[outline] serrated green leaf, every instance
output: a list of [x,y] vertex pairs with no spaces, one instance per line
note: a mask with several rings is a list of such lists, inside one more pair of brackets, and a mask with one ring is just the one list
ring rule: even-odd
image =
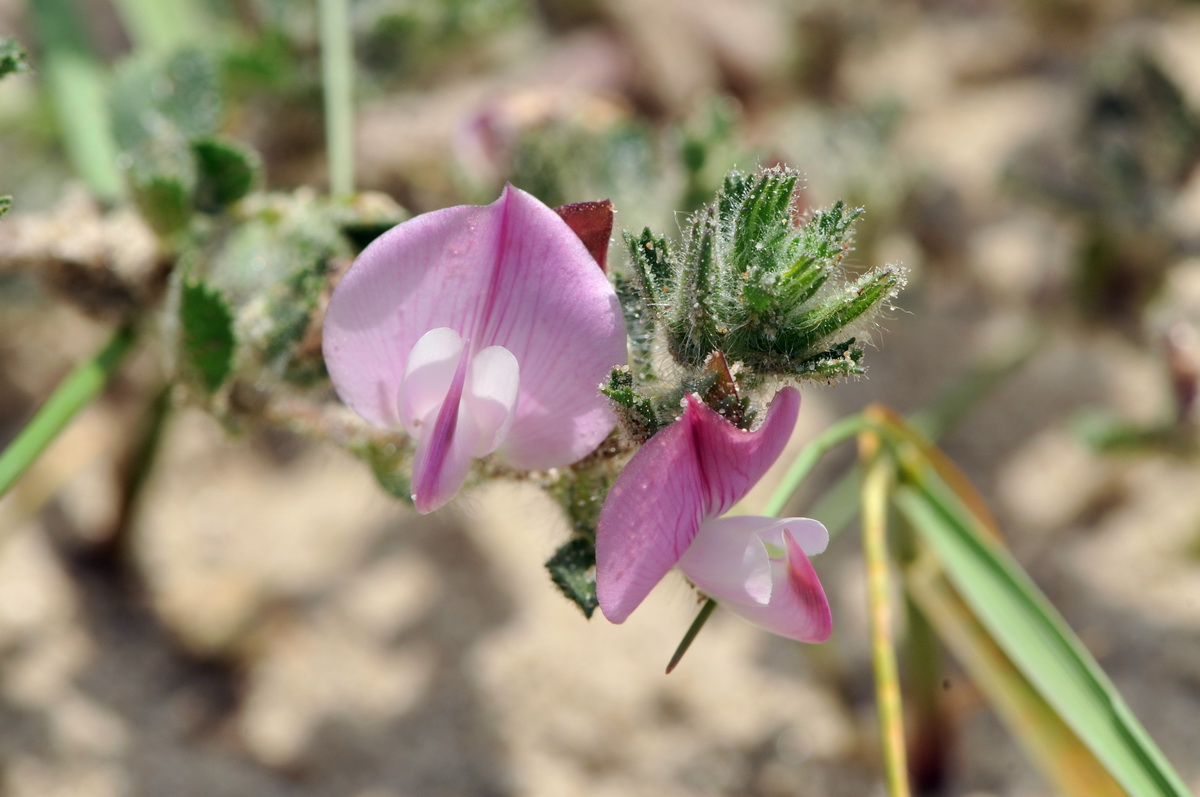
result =
[[182,352],[187,369],[192,372],[203,388],[211,393],[222,385],[231,372],[236,341],[234,330],[234,317],[228,304],[219,292],[200,282],[189,282],[183,284],[181,296],[180,319],[182,330]]
[[191,217],[192,208],[190,188],[183,177],[164,173],[151,173],[133,180],[132,189],[133,197],[141,214],[155,231],[162,235],[171,235],[187,228]]
[[29,71],[27,54],[18,42],[10,38],[0,36],[0,78],[13,74]]
[[260,167],[257,155],[253,151],[234,142],[216,137],[194,139],[190,145],[196,161],[197,181],[194,203],[202,212],[217,213],[248,194],[253,188],[258,178]]
[[581,538],[575,538],[564,544],[545,564],[553,582],[567,598],[577,605],[587,618],[591,617],[598,605],[594,576],[595,556],[594,545],[588,540]]

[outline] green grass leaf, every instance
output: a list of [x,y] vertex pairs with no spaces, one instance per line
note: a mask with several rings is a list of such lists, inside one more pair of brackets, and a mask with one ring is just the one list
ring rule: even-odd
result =
[[1033,687],[1130,795],[1137,797],[1186,797],[1188,790],[1086,648],[1024,570],[936,473],[929,467],[919,467],[895,492],[896,503],[941,563],[951,584],[983,627]]
[[995,710],[1006,722],[1030,759],[1038,763],[1058,793],[1091,797],[1122,797],[1125,793],[1095,756],[1005,654],[947,579],[938,562],[927,552],[905,569],[907,591],[940,638],[952,652]]

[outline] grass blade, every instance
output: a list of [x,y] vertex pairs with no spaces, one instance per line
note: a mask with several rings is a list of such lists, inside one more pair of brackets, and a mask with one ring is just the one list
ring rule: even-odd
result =
[[1125,793],[1096,757],[1017,668],[967,606],[934,560],[927,554],[906,570],[906,589],[921,614],[934,628],[1008,727],[1029,758],[1034,761],[1059,793],[1079,797],[1122,797]]
[[927,463],[909,473],[909,480],[897,487],[894,500],[941,563],[949,580],[977,619],[1022,674],[1132,797],[1186,797],[1188,790],[1082,643],[1021,567]]
[[40,0],[30,4],[33,27],[41,45],[42,55],[37,65],[56,113],[60,135],[73,167],[98,199],[114,200],[123,192],[123,181],[117,165],[117,147],[112,135],[107,98],[106,74],[90,49],[77,8],[70,0]]
[[908,797],[910,793],[904,721],[894,638],[887,538],[888,496],[894,474],[890,463],[881,455],[878,434],[867,432],[862,435],[860,448],[866,468],[862,492],[862,531],[868,598],[868,610],[878,718],[886,783],[890,797]]

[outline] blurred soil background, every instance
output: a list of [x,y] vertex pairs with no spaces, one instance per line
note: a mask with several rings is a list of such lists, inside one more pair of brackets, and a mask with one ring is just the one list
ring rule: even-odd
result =
[[[447,3],[355,1],[358,187],[389,194],[411,213],[494,198],[506,179],[553,204],[612,197],[619,227],[676,234],[680,216],[711,194],[727,167],[786,162],[807,174],[801,205],[865,204],[851,266],[904,262],[911,285],[873,333],[866,379],[808,388],[794,446],[873,401],[910,413],[928,408],[980,366],[1024,355],[1020,366],[962,417],[942,443],[989,500],[1015,553],[1080,634],[1187,782],[1200,789],[1200,485],[1194,405],[1200,361],[1200,4],[1162,0],[927,0],[921,2],[722,0],[456,0]],[[552,797],[881,795],[858,535],[851,528],[814,562],[835,609],[834,639],[816,648],[781,641],[719,612],[674,675],[661,671],[697,607],[683,580],[671,577],[623,627],[584,617],[554,589],[541,565],[567,533],[554,505],[534,488],[500,481],[466,493],[449,509],[424,518],[382,492],[365,465],[340,449],[270,425],[230,425],[174,396],[157,460],[135,502],[124,501],[142,425],[152,413],[164,355],[146,346],[0,504],[0,792],[11,797]],[[37,71],[39,54],[25,2],[0,0],[0,32],[29,44],[34,72],[0,81],[0,193],[14,194],[14,210],[0,222],[0,441],[9,441],[70,366],[103,345],[113,324],[84,315],[67,279],[12,250],[35,227],[59,261],[118,250],[153,259],[156,241],[130,210],[100,211],[73,181]],[[305,3],[210,2],[249,43],[271,41],[279,62],[243,87],[224,131],[261,152],[270,190],[326,185],[314,10]],[[950,735],[927,777],[927,794],[1030,796],[1052,793],[967,679],[947,658],[942,697]],[[84,0],[91,42],[105,62],[117,62],[132,46],[109,2]],[[853,460],[841,450],[816,474],[791,509],[803,515]],[[618,238],[609,255],[613,268],[625,260]]]

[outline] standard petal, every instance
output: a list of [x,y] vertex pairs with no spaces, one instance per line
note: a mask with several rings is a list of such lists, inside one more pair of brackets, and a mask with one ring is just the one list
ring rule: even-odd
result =
[[691,543],[701,523],[704,491],[690,425],[679,420],[658,433],[637,452],[621,472],[610,490],[599,517],[596,542],[596,581],[599,604],[607,619],[615,623],[623,622],[676,563]]
[[505,214],[502,199],[488,207],[458,206],[420,215],[395,227],[376,239],[361,253],[332,294],[324,320],[323,353],[333,383],[343,401],[371,423],[389,428],[401,423],[396,400],[408,358],[420,338],[431,330],[446,326],[481,346],[476,337],[494,272]]
[[790,532],[785,531],[783,536],[786,550],[786,559],[772,560],[773,588],[770,602],[765,606],[734,602],[722,603],[730,610],[770,632],[791,639],[808,643],[825,642],[832,630],[832,619],[828,602],[821,584],[806,555]]
[[542,468],[569,464],[591,452],[611,430],[615,419],[598,388],[614,367],[626,362],[626,336],[622,313],[613,288],[581,240],[555,212],[530,195],[509,186],[500,201],[504,208],[504,220],[495,249],[499,253],[480,336],[472,339],[480,346],[501,345],[513,353],[520,364],[520,388],[516,416],[508,438],[497,453],[509,463],[522,468]]
[[392,428],[402,423],[397,399],[409,355],[420,338],[433,328],[448,327],[472,342],[475,351],[500,344],[516,356],[521,372],[519,399],[512,429],[499,453],[516,467],[537,468],[569,464],[592,451],[613,427],[613,416],[597,387],[613,366],[626,362],[623,319],[614,291],[579,238],[557,214],[530,195],[509,186],[497,202],[485,207],[461,206],[423,214],[388,231],[363,251],[335,290],[325,317],[323,350],[332,381],[344,402],[373,424]]
[[739,429],[689,394],[682,417],[656,435],[636,453],[620,473],[602,508],[597,529],[597,593],[603,613],[611,622],[622,622],[681,557],[694,540],[703,518],[716,518],[744,496],[779,456],[793,429],[799,408],[799,392],[788,386],[777,393],[760,428],[751,432]]
[[705,485],[704,515],[712,517],[720,516],[746,495],[781,454],[793,431],[800,406],[800,392],[791,386],[780,389],[772,401],[762,425],[750,433],[734,426],[718,413],[707,407],[694,395],[688,395],[683,421],[690,426]]
[[445,326],[429,331],[419,339],[408,356],[398,395],[401,420],[407,432],[416,439],[421,437],[421,427],[443,403],[448,393],[463,356],[466,341],[455,331]]
[[434,511],[449,501],[465,481],[479,438],[479,431],[470,413],[460,412],[468,365],[469,353],[465,349],[461,354],[449,389],[442,403],[425,423],[414,454],[412,482],[413,498],[417,510],[423,514]]
[[506,438],[515,416],[518,395],[520,370],[518,362],[512,353],[500,346],[493,346],[480,351],[471,361],[464,397],[464,411],[471,413],[479,430],[479,440],[475,448],[475,456],[484,456],[494,451]]
[[770,558],[761,538],[765,527],[779,525],[779,519],[747,516],[738,516],[704,520],[693,541],[678,562],[679,569],[700,590],[724,602],[734,602],[752,605],[765,605],[770,601],[772,592],[772,571]]

